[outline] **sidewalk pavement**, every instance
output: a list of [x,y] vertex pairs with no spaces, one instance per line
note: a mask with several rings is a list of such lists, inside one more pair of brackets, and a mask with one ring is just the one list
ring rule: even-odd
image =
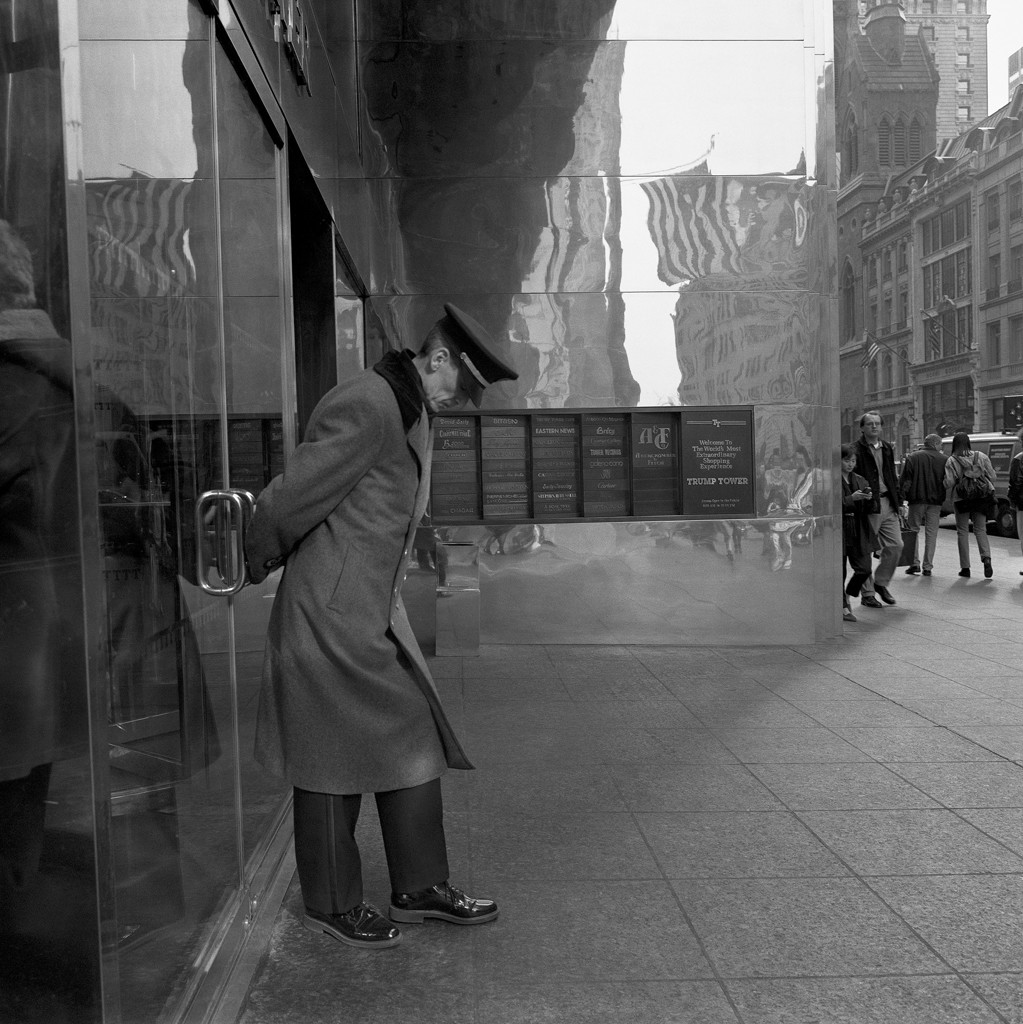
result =
[[[1023,583],[1018,541],[993,540],[996,578],[959,580],[954,532],[942,529],[934,577],[895,577],[896,607],[865,609],[840,640],[805,647],[507,646],[485,648],[477,658],[431,659],[440,688],[479,770],[444,778],[453,883],[501,902],[500,920],[477,928],[406,924],[400,947],[375,953],[354,950],[303,930],[298,886],[293,882],[239,1019],[246,1024],[318,1022],[485,1024],[616,1022],[710,1024],[974,1024],[1023,1021]],[[369,900],[386,907],[389,888],[371,799],[360,826]]]

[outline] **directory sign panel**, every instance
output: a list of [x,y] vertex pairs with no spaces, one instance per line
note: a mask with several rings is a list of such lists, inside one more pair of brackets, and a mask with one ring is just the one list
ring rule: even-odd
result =
[[445,414],[436,415],[431,512],[434,525],[490,522],[751,517],[755,515],[753,409],[749,407],[559,410]]
[[684,514],[727,518],[748,515],[754,480],[753,450],[749,442],[752,435],[752,410],[744,409],[692,410],[683,408],[680,413],[682,445],[681,463]]

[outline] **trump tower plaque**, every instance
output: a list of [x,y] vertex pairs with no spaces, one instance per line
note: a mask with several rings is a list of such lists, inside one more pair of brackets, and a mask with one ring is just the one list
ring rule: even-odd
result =
[[431,501],[432,523],[437,526],[494,522],[553,522],[571,520],[738,518],[755,516],[753,409],[749,407],[670,407],[622,410],[613,409],[443,413],[436,416]]

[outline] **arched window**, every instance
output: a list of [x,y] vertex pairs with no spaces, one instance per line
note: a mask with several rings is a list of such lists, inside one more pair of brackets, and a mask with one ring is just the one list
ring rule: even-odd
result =
[[843,148],[843,179],[847,180],[858,172],[858,130],[855,115],[850,111],[846,124]]
[[842,302],[842,308],[841,337],[845,340],[850,340],[855,336],[856,330],[855,301],[855,277],[851,266],[847,262],[842,278],[841,288]]
[[909,129],[909,145],[908,158],[910,164],[914,164],[920,160],[922,156],[922,126],[918,118],[914,116]]
[[881,121],[878,130],[878,161],[881,166],[891,166],[892,144],[892,128],[889,120],[886,115]]
[[893,162],[895,166],[906,166],[907,149],[906,127],[901,115],[896,122],[894,127],[893,148]]
[[897,357],[894,363],[894,371],[895,375],[894,384],[897,387],[902,387],[908,384],[908,378],[906,360],[906,349],[904,345],[897,350]]
[[891,353],[886,353],[882,356],[879,386],[881,390],[888,390],[894,386],[893,373],[893,359]]

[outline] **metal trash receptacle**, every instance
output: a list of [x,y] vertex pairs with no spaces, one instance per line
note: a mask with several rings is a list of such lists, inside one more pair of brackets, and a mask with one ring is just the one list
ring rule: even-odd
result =
[[436,554],[438,581],[436,591],[436,655],[441,656],[475,656],[479,654],[480,620],[479,551],[476,542],[437,542]]

